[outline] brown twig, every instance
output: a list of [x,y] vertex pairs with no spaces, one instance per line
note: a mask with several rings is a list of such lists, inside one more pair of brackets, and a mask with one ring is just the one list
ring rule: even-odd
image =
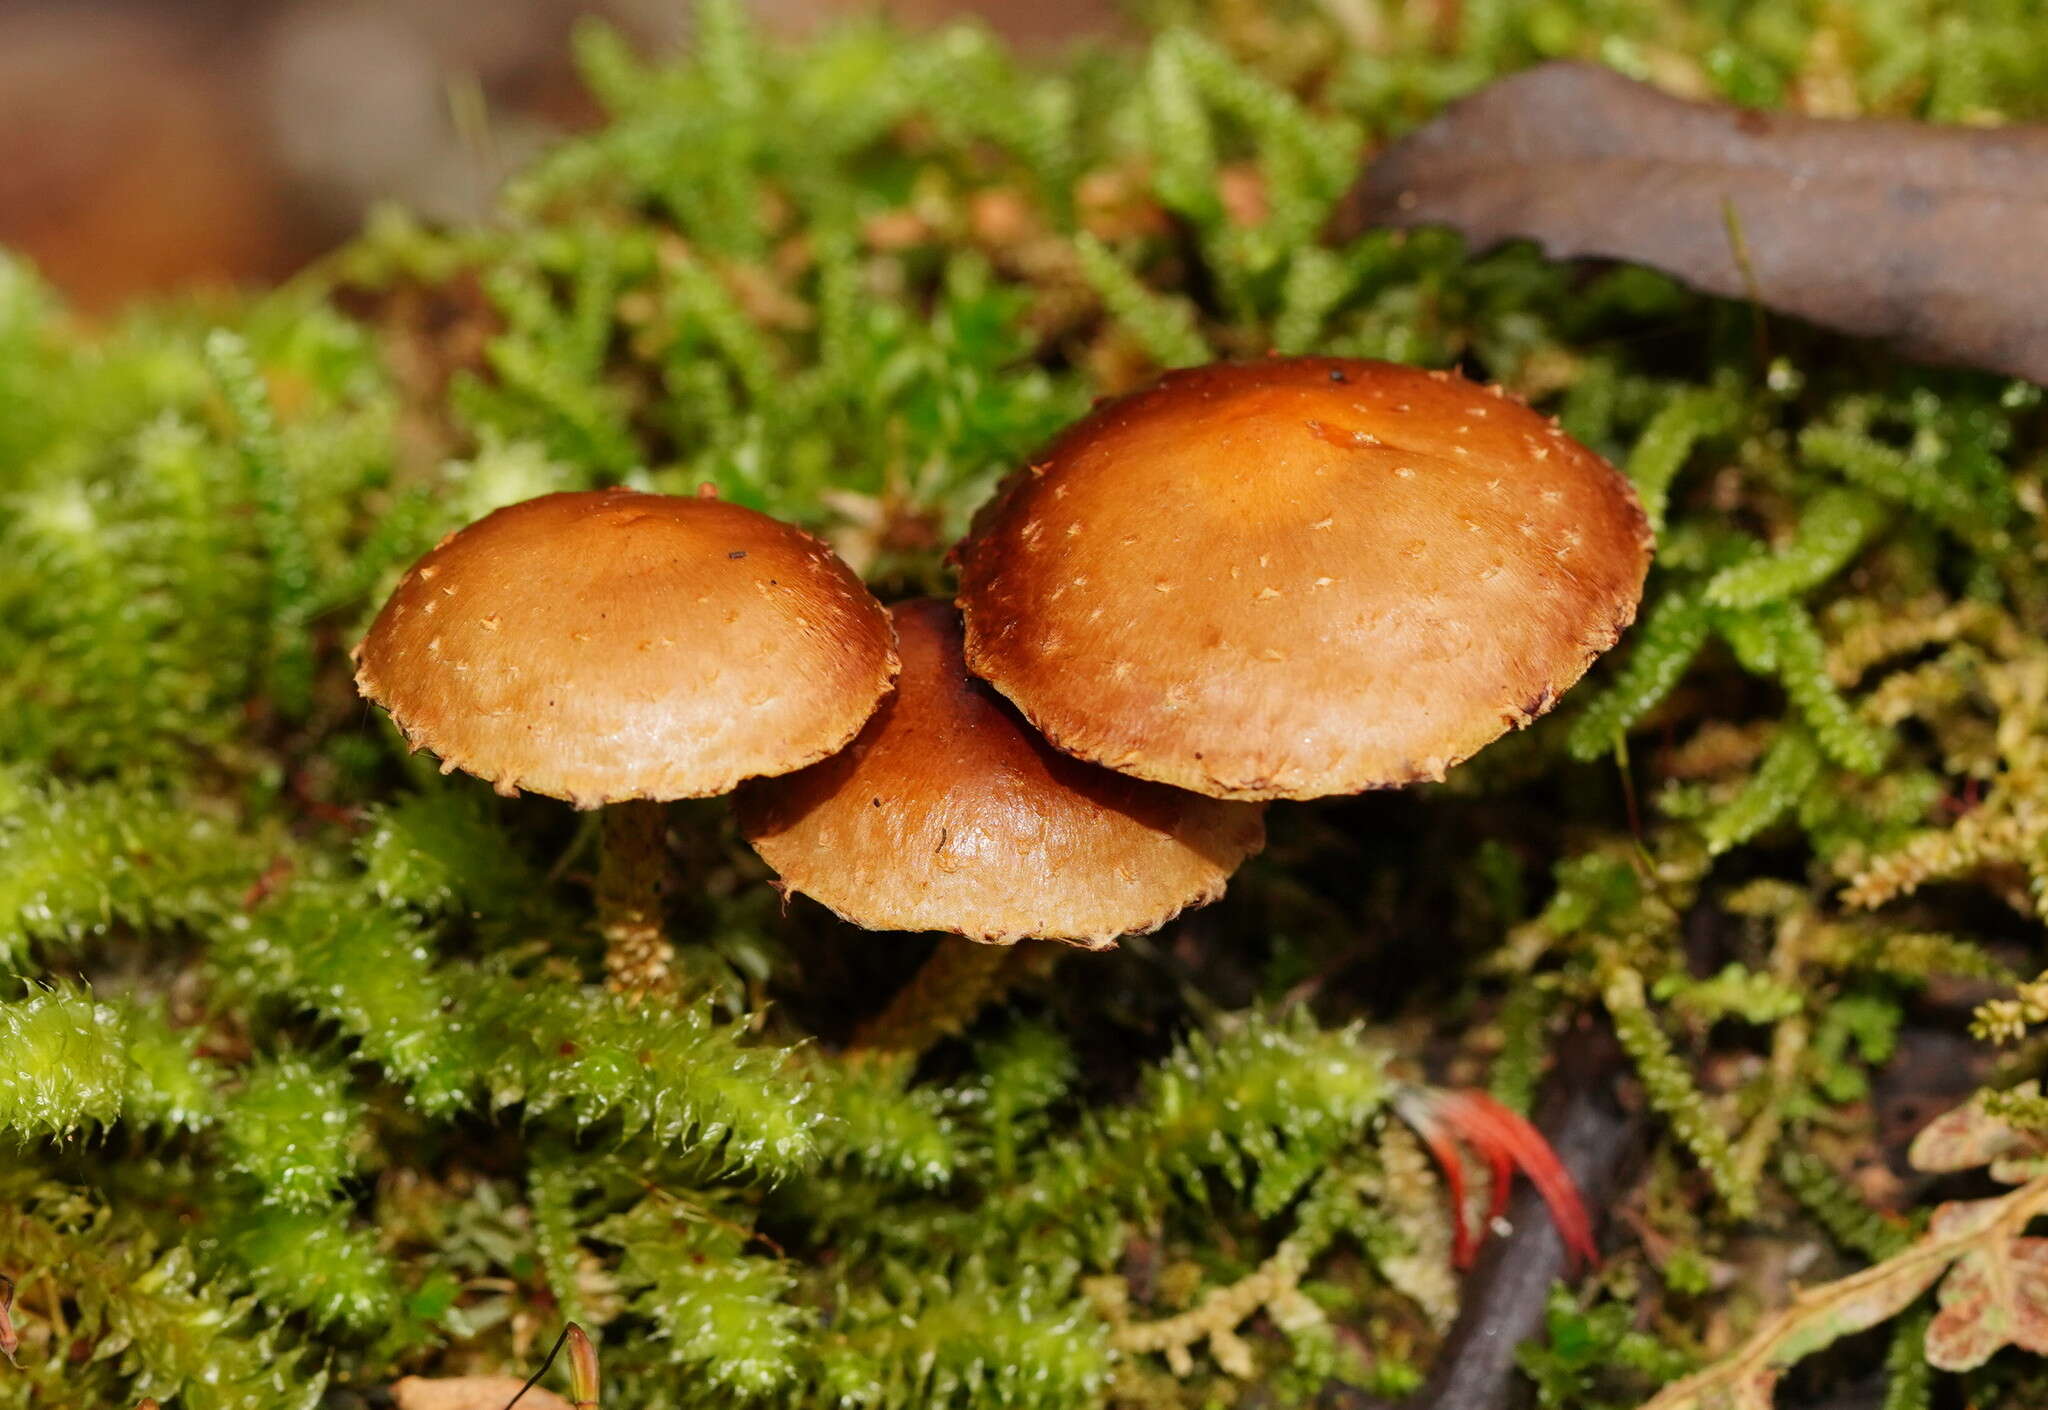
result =
[[[1563,1238],[1531,1188],[1519,1190],[1508,1212],[1515,1234],[1490,1244],[1467,1282],[1458,1317],[1438,1357],[1432,1376],[1413,1404],[1415,1410],[1495,1410],[1507,1404],[1514,1384],[1516,1348],[1539,1330],[1549,1289],[1567,1270],[1568,1256]],[[1578,1187],[1596,1223],[1613,1200],[1624,1159],[1639,1133],[1637,1118],[1621,1109],[1614,1090],[1626,1064],[1618,1045],[1604,1026],[1586,1025],[1569,1034],[1560,1046],[1556,1068],[1547,1084],[1540,1128]]]
[[[1431,1377],[1419,1393],[1398,1405],[1398,1410],[1504,1410],[1514,1393],[1516,1348],[1539,1331],[1550,1286],[1567,1272],[1568,1258],[1564,1240],[1533,1189],[1523,1186],[1509,1207],[1513,1235],[1489,1242],[1464,1286],[1458,1316],[1438,1353]],[[1583,1021],[1559,1046],[1556,1066],[1544,1088],[1539,1127],[1579,1189],[1597,1227],[1612,1202],[1627,1154],[1637,1144],[1641,1118],[1621,1108],[1614,1091],[1627,1064],[1608,1029]],[[1344,1403],[1348,1410],[1395,1410],[1364,1398]]]

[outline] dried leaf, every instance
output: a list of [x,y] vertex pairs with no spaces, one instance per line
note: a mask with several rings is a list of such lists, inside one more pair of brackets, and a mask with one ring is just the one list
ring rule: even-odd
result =
[[[1995,1199],[1945,1204],[1937,1210],[1926,1235],[1903,1252],[1847,1278],[1804,1290],[1730,1355],[1661,1391],[1641,1410],[1770,1410],[1772,1389],[1786,1368],[1842,1337],[1873,1327],[1902,1311],[1953,1267],[1964,1282],[1953,1291],[1945,1283],[1941,1296],[1943,1310],[1929,1330],[1929,1361],[1949,1369],[1976,1364],[2008,1341],[2033,1347],[2048,1331],[2048,1260],[2023,1246],[2048,1246],[2048,1240],[2017,1238],[2030,1221],[2048,1209],[2048,1179],[2040,1179]],[[1978,1354],[1976,1362],[1940,1358]],[[1938,1328],[1944,1345],[1935,1346]]]
[[2048,1173],[2048,1160],[2037,1147],[2027,1152],[1993,1160],[1987,1168],[1991,1178],[2001,1183],[2016,1185],[2024,1183]]
[[1963,1255],[1943,1283],[1938,1296],[1940,1310],[1928,1328],[1925,1345],[1927,1361],[1940,1370],[1965,1371],[1982,1364],[2008,1343],[2038,1354],[2048,1353],[2048,1238],[2017,1238],[1992,1242]]
[[2048,127],[1967,128],[1878,119],[1832,120],[1679,100],[1599,66],[1555,62],[1512,76],[1482,90],[1382,153],[1344,202],[1335,231],[1347,237],[1375,225],[1456,227],[1478,248],[1514,238],[1535,239],[1552,257],[1603,257],[1649,265],[1716,295],[1746,299],[1848,332],[1890,338],[1920,356],[2048,381],[2048,303],[2039,252],[2048,246]]
[[[507,1376],[468,1376],[438,1379],[411,1377],[399,1380],[391,1388],[398,1410],[504,1410],[525,1383],[522,1378]],[[553,1393],[537,1387],[528,1391],[518,1402],[519,1410],[572,1410],[570,1403]]]
[[[2008,1122],[1985,1111],[1981,1092],[1967,1103],[1935,1118],[1916,1135],[1908,1151],[1908,1161],[1918,1170],[1941,1173],[1975,1169],[2003,1162],[2010,1156],[2040,1154],[2041,1143],[2038,1138],[2014,1128]],[[2038,1090],[2038,1083],[2028,1082],[2015,1089],[2016,1094],[2030,1094]]]
[[1948,1266],[1947,1259],[1912,1259],[1910,1253],[1841,1282],[1807,1290],[1733,1355],[1665,1389],[1642,1410],[1771,1410],[1773,1388],[1788,1367],[1839,1338],[1872,1328],[1896,1315],[1927,1290]]
[[1929,1222],[1927,1241],[1935,1243],[1946,1242],[1953,1244],[1980,1234],[2006,1213],[2008,1197],[1948,1202],[1938,1205]]

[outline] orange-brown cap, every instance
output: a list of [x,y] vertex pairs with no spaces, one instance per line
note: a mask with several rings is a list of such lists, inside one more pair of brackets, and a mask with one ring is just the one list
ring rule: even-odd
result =
[[1184,909],[1216,899],[1237,866],[1264,843],[1260,807],[1211,799],[1103,770],[1059,752],[1034,733],[1000,697],[967,674],[962,660],[957,612],[947,603],[925,600],[893,608],[904,665],[899,685],[849,749],[800,773],[749,783],[736,797],[742,831],[787,887],[808,894],[847,920],[871,929],[946,931],[998,944],[1036,936],[1105,949],[1120,935],[1151,930]]
[[711,498],[683,498],[615,489],[547,495],[499,510],[443,540],[408,572],[355,652],[358,689],[389,711],[408,742],[507,791],[523,788],[588,807],[626,799],[670,799],[723,794],[745,778],[797,769],[841,748],[870,716],[898,669],[888,615],[848,567],[818,540],[771,517]]
[[1634,618],[1652,539],[1632,487],[1611,466],[1515,399],[1449,374],[1372,361],[1304,358],[1190,368],[1093,412],[1005,485],[961,550],[967,661],[1062,749],[1118,770],[1225,798],[1307,798],[1433,779],[1504,732],[1545,712]]

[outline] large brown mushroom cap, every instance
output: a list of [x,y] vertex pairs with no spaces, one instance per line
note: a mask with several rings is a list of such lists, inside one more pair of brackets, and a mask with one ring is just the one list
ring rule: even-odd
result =
[[1542,715],[1634,618],[1652,541],[1633,489],[1615,469],[1519,402],[1455,376],[1373,361],[1303,358],[1187,369],[1093,412],[1005,485],[962,550],[967,661],[1063,750],[1127,773],[1230,799],[1306,798],[1434,779],[1505,731]]
[[502,509],[444,539],[408,572],[356,650],[358,689],[388,710],[409,742],[508,791],[520,787],[587,807],[628,799],[664,800],[726,793],[745,778],[797,769],[843,747],[870,715],[897,670],[888,615],[848,567],[817,539],[765,515],[714,499],[613,490],[548,495]]
[[1030,730],[1009,705],[964,670],[957,614],[949,604],[926,600],[893,608],[904,666],[899,685],[849,749],[802,772],[748,784],[736,797],[742,831],[789,888],[804,892],[853,923],[873,929],[950,932],[997,944],[1035,936],[1105,949],[1119,935],[1152,930],[1181,910],[1215,900],[1238,865],[1263,844],[1261,808],[1206,798],[1103,770],[1063,754]]

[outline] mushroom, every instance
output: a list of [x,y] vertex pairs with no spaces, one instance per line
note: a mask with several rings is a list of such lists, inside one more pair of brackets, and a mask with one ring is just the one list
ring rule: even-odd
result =
[[1062,750],[1122,772],[1227,799],[1302,799],[1433,780],[1501,734],[1541,716],[1633,620],[1651,554],[1651,534],[1632,487],[1614,468],[1516,399],[1451,374],[1346,358],[1295,358],[1189,368],[1099,408],[1060,436],[1043,459],[1011,476],[960,549],[966,661]]
[[[922,599],[891,608],[904,667],[896,688],[847,750],[799,772],[749,782],[735,798],[742,833],[790,889],[809,895],[848,921],[869,929],[950,932],[982,946],[943,945],[934,957],[956,983],[980,982],[1000,963],[1003,947],[1025,937],[1063,940],[1088,949],[1109,949],[1119,936],[1153,930],[1183,910],[1216,899],[1239,864],[1264,843],[1260,806],[1208,798],[1098,768],[1057,751],[1028,727],[1005,701],[964,669],[958,612],[948,603]],[[912,987],[930,994],[936,981],[924,974]]]
[[687,498],[614,489],[546,495],[499,510],[442,540],[405,575],[354,652],[358,690],[387,710],[408,743],[511,794],[523,789],[602,811],[603,851],[597,898],[614,985],[635,992],[664,986],[672,952],[663,930],[660,895],[665,866],[661,801],[726,794],[744,779],[799,769],[844,747],[871,715],[898,670],[888,615],[848,567],[817,539],[765,515],[703,495]]

